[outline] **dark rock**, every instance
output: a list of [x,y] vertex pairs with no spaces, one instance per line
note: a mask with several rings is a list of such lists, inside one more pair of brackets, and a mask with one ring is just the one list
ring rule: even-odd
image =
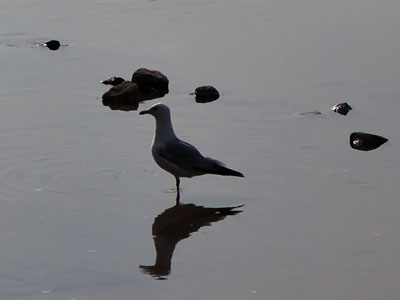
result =
[[353,132],[350,136],[350,146],[354,149],[364,151],[368,151],[373,150],[379,147],[388,141],[388,139],[384,137],[372,134],[360,132]]
[[140,68],[133,73],[132,78],[132,82],[136,83],[141,91],[146,93],[150,93],[167,94],[169,90],[168,86],[169,82],[168,78],[160,72],[155,70],[149,70],[144,68]]
[[198,103],[206,103],[214,101],[218,99],[219,97],[220,96],[218,91],[212,86],[202,86],[197,88],[196,88],[194,92],[195,97],[195,101]]
[[51,40],[47,42],[43,44],[43,45],[49,49],[54,51],[59,49],[61,45],[59,41],[55,40]]
[[342,103],[341,103],[334,105],[335,106],[331,107],[331,110],[342,115],[346,115],[345,116],[349,113],[348,112],[352,110],[352,107],[346,102]]
[[101,81],[100,82],[106,85],[110,85],[115,86],[125,81],[123,78],[119,77],[111,77],[105,80]]
[[103,101],[103,105],[109,107],[113,110],[117,110],[128,111],[137,110],[140,102],[148,100],[152,100],[158,98],[163,97],[165,94],[156,90],[152,90],[148,92],[143,92],[136,83],[128,81],[123,81],[123,82],[112,87],[102,96]]
[[117,109],[126,111],[129,110],[137,110],[139,103],[139,90],[138,85],[129,81],[125,81],[113,87],[110,90],[103,94],[102,98],[103,105],[108,106],[113,110]]

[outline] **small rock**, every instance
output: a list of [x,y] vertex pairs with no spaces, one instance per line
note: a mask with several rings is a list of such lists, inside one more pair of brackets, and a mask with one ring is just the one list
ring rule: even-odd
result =
[[388,139],[384,137],[372,134],[360,132],[353,132],[350,136],[350,146],[354,149],[364,151],[368,151],[373,150],[379,147],[388,141]]
[[218,99],[219,97],[220,96],[218,91],[212,86],[202,86],[197,88],[196,88],[194,92],[195,97],[195,101],[198,103],[206,103],[214,101]]
[[125,81],[123,78],[119,77],[111,77],[105,80],[101,81],[100,82],[106,85],[110,85],[115,86]]
[[133,73],[131,81],[137,84],[142,92],[148,93],[153,91],[157,93],[168,94],[169,90],[168,86],[169,82],[168,78],[160,72],[155,70],[149,70],[145,68],[140,68]]
[[51,40],[47,42],[43,44],[43,45],[49,49],[54,51],[59,49],[61,45],[59,41],[55,40]]
[[348,112],[352,110],[352,107],[346,102],[342,103],[341,103],[334,105],[335,106],[331,107],[331,110],[342,115],[346,115],[345,116],[349,113]]

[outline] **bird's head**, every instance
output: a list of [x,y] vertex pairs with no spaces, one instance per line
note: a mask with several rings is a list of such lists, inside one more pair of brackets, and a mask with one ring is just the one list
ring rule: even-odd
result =
[[161,103],[157,103],[150,107],[150,109],[141,111],[139,114],[140,115],[149,114],[155,117],[156,118],[169,115],[170,113],[169,107]]

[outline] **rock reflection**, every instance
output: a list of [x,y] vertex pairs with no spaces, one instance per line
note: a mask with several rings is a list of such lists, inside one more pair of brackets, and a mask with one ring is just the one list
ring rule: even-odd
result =
[[226,216],[238,214],[243,211],[237,209],[241,208],[243,205],[231,207],[223,207],[215,208],[199,206],[192,204],[178,204],[168,209],[156,217],[152,226],[152,232],[156,253],[155,264],[150,266],[141,265],[140,267],[144,273],[148,274],[160,280],[164,279],[171,273],[171,262],[174,250],[178,242],[189,237],[192,233],[197,232],[202,226],[209,226],[213,223],[223,220]]

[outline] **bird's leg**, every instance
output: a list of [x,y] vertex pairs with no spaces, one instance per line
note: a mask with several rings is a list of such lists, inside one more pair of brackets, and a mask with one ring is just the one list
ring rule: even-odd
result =
[[179,177],[175,176],[176,182],[176,186],[178,193],[179,191],[180,181]]
[[176,196],[176,206],[179,206],[180,204],[180,194],[179,189]]
[[180,181],[179,177],[176,176],[175,179],[176,177],[176,184],[177,192],[176,201],[176,205],[178,205],[180,201],[180,188],[179,190]]

